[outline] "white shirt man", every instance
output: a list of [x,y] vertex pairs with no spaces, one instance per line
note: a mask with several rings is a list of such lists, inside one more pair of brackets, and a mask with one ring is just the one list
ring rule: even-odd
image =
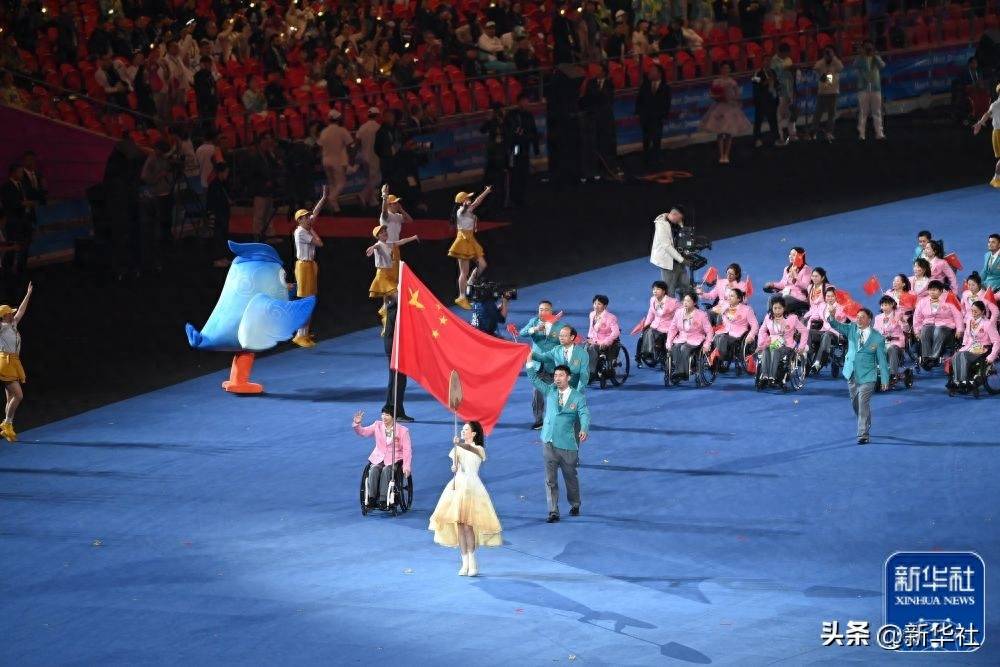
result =
[[486,23],[486,30],[480,36],[477,45],[479,50],[489,55],[491,60],[497,59],[497,54],[501,53],[505,50],[503,44],[500,38],[495,35],[495,23],[491,22]]
[[206,139],[198,148],[195,152],[195,159],[198,166],[200,181],[203,188],[207,189],[214,167],[213,161],[219,149],[211,141]]
[[299,225],[296,229],[293,235],[295,244],[296,259],[300,261],[313,261],[315,256],[315,246],[313,243],[313,236],[311,231]]

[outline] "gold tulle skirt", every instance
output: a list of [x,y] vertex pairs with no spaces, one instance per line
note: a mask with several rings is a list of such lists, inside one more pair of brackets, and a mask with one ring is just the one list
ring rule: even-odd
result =
[[485,256],[483,248],[476,239],[473,231],[458,230],[455,240],[448,250],[448,256],[457,259],[470,260]]
[[449,481],[442,493],[435,509],[430,518],[428,529],[434,532],[434,543],[449,547],[459,547],[457,524],[469,525],[473,528],[477,546],[496,547],[502,546],[502,528],[488,493],[478,477],[463,482],[461,474],[455,483]]
[[381,268],[376,270],[375,277],[370,285],[369,292],[370,298],[381,298],[393,294],[397,291],[398,281],[398,273],[392,268]]
[[0,382],[10,382],[17,381],[22,383],[26,382],[26,377],[24,369],[17,354],[7,353],[0,353]]

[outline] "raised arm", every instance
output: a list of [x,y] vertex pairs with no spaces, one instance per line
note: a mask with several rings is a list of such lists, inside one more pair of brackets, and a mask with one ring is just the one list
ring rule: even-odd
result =
[[849,335],[851,325],[848,323],[842,323],[836,319],[836,314],[828,309],[826,319],[827,321],[832,328],[842,335],[846,337]]
[[487,186],[483,191],[468,207],[470,212],[475,210],[484,200],[492,190],[492,186]]
[[[328,186],[324,185],[322,189],[321,197],[316,203],[310,215],[311,219],[314,221],[319,215],[327,199],[328,191]],[[322,243],[318,244],[322,246]]]
[[[546,395],[550,390],[550,386],[539,378],[535,369],[528,363],[526,366],[526,371],[528,379],[530,380],[537,390]],[[535,356],[532,352],[532,358],[537,360]]]
[[16,312],[13,319],[15,324],[18,324],[23,318],[26,312],[33,290],[33,284],[29,282],[25,295]]

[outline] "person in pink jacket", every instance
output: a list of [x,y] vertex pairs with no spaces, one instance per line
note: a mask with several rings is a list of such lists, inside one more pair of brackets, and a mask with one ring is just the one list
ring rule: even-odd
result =
[[956,292],[960,291],[960,287],[952,267],[943,257],[943,248],[940,241],[932,240],[925,247],[924,253],[930,266],[930,275],[932,280],[937,280],[943,283],[946,290]]
[[900,273],[893,277],[892,285],[890,289],[884,292],[884,296],[888,296],[892,298],[897,305],[897,308],[900,314],[907,316],[908,320],[912,321],[912,314],[916,304],[916,295],[911,294],[911,279],[904,274]]
[[[680,309],[675,313],[668,331],[666,344],[671,356],[671,381],[678,381],[688,378],[692,355],[698,352],[699,348],[707,354],[711,346],[713,332],[707,314],[697,308],[697,295],[691,291],[683,296]],[[701,355],[699,355],[699,372],[701,369]]]
[[812,305],[805,318],[805,325],[808,329],[809,351],[812,362],[806,372],[817,373],[828,363],[830,351],[834,343],[842,338],[841,334],[832,328],[827,319],[827,314],[830,308],[834,309],[836,319],[841,322],[847,322],[849,318],[846,314],[843,307],[837,304],[836,297],[837,289],[831,285],[825,288],[824,300]]
[[743,336],[748,341],[755,341],[759,325],[757,318],[752,308],[744,303],[745,293],[739,288],[731,287],[728,291],[725,308],[721,311],[719,321],[715,328],[715,333],[713,343],[718,354],[713,356],[713,367],[717,367],[720,362],[727,363],[732,355],[744,355],[744,349],[735,349]]
[[[762,356],[759,369],[761,383],[770,386],[780,386],[782,379],[778,377],[780,365],[795,353],[804,354],[808,347],[808,330],[795,315],[786,314],[785,301],[780,297],[774,297],[771,301],[769,313],[759,329],[757,341],[757,350]],[[795,338],[797,333],[799,338],[797,344]]]
[[[646,316],[641,324],[642,334],[638,342],[635,357],[637,366],[647,365],[652,366],[658,365],[665,355],[665,342],[670,323],[674,314],[680,306],[680,302],[667,294],[667,283],[658,280],[653,282],[651,288],[652,294]],[[639,331],[633,330],[633,335]]]
[[992,322],[997,323],[998,308],[996,304],[986,299],[986,291],[983,289],[982,280],[978,272],[974,271],[967,277],[965,284],[965,290],[962,294],[960,301],[964,319],[967,323],[972,318],[971,305],[977,301],[982,301],[986,309],[984,316]]
[[825,299],[826,291],[829,286],[826,270],[821,267],[814,267],[810,275],[810,282],[807,294],[809,307],[811,310],[813,306],[825,304]]
[[382,409],[381,420],[362,428],[363,411],[358,411],[353,417],[353,427],[356,434],[362,437],[374,436],[375,446],[369,457],[371,465],[366,486],[367,492],[366,504],[370,507],[386,504],[389,483],[392,479],[394,467],[400,467],[405,477],[411,474],[411,443],[408,429],[394,421],[391,406],[387,406]]
[[799,315],[806,313],[809,309],[807,293],[810,287],[812,270],[806,262],[806,254],[804,249],[800,247],[793,247],[788,254],[789,263],[783,271],[782,279],[777,282],[770,282],[765,285],[765,292],[779,292],[784,300],[786,312]]
[[889,364],[890,377],[899,378],[901,365],[906,342],[906,335],[910,330],[910,325],[905,313],[899,308],[895,299],[890,295],[883,295],[880,300],[880,314],[875,317],[873,325],[876,331],[884,337],[886,342],[886,353]]
[[735,287],[745,294],[746,288],[746,281],[742,275],[742,267],[736,263],[732,263],[726,268],[726,278],[718,278],[712,288],[706,291],[699,287],[695,290],[704,302],[715,302],[709,313],[710,320],[713,326],[717,324],[720,315],[728,306],[728,291]]
[[943,298],[944,286],[940,281],[932,280],[928,285],[927,296],[919,301],[914,312],[913,330],[920,337],[921,365],[925,370],[929,370],[940,361],[945,345],[955,337],[961,338],[964,328],[964,322],[960,310]]
[[986,306],[983,301],[975,301],[970,308],[971,317],[966,328],[961,348],[952,358],[948,388],[950,392],[955,389],[965,391],[971,388],[970,372],[974,365],[983,358],[988,363],[994,363],[1000,353],[1000,335],[994,322],[988,319]]
[[620,328],[618,318],[606,309],[610,301],[606,295],[596,294],[592,301],[593,309],[589,316],[589,326],[586,347],[590,361],[590,373],[593,378],[596,374],[597,362],[602,354],[607,359],[617,358],[620,335]]
[[931,280],[931,271],[930,264],[925,258],[917,258],[913,264],[914,274],[909,278],[910,286],[910,291],[919,299],[926,296],[927,288]]

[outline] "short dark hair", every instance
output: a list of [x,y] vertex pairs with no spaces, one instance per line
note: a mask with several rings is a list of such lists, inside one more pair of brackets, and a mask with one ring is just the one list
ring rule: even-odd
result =
[[665,292],[669,291],[668,290],[668,286],[666,282],[661,280],[657,280],[652,283],[652,288],[657,288],[661,289]]
[[606,295],[602,294],[597,294],[592,298],[592,303],[595,301],[599,302],[605,306],[609,305],[609,299]]
[[686,214],[684,207],[682,205],[676,204],[678,205],[672,205],[669,210],[675,210],[683,216],[687,215]]
[[538,305],[546,304],[547,305],[551,308],[553,306],[552,302],[546,299],[542,299],[544,300],[540,300]]
[[873,315],[872,311],[868,308],[867,307],[863,307],[859,309],[858,314],[863,313],[867,314],[867,315],[870,320],[873,319]]
[[983,300],[975,300],[970,306],[978,308],[981,313],[986,313],[987,309]]
[[774,296],[770,301],[768,307],[768,311],[770,312],[775,304],[780,304],[784,310],[787,308],[785,300],[782,296]]
[[890,304],[895,309],[897,306],[895,299],[888,295],[883,295],[879,301],[879,305]]
[[933,238],[933,236],[931,232],[927,230],[922,230],[917,233],[917,238],[925,238],[929,240]]
[[942,281],[936,280],[931,280],[927,285],[927,290],[935,289],[943,291],[945,287]]
[[690,297],[696,306],[698,302],[698,296],[696,292],[692,290],[686,290],[681,294],[681,298],[682,302],[685,297]]
[[728,289],[738,296],[738,300],[742,302],[745,297],[745,293],[740,288],[732,287]]
[[563,329],[568,329],[570,330],[570,334],[575,338],[578,334],[577,330],[569,324],[565,324],[560,328],[560,332]]
[[944,255],[944,251],[943,242],[940,240],[931,240],[928,244],[933,248],[936,257],[943,259]]
[[1000,241],[1000,233],[993,233],[988,236],[988,239],[996,239],[999,243]]
[[727,266],[727,271],[731,269],[734,271],[737,282],[742,278],[742,268],[740,264],[734,262]]
[[920,266],[923,271],[925,276],[930,276],[931,271],[930,264],[924,257],[920,257],[913,261],[915,266]]
[[824,290],[824,296],[829,293],[832,292],[836,295],[837,291],[837,287],[830,285],[828,285]]
[[567,375],[571,375],[571,370],[567,365],[563,364],[558,364],[553,370],[553,374],[556,372],[561,371],[565,372]]
[[965,279],[968,281],[972,281],[981,287],[983,283],[982,284],[982,279],[978,271],[974,271]]

